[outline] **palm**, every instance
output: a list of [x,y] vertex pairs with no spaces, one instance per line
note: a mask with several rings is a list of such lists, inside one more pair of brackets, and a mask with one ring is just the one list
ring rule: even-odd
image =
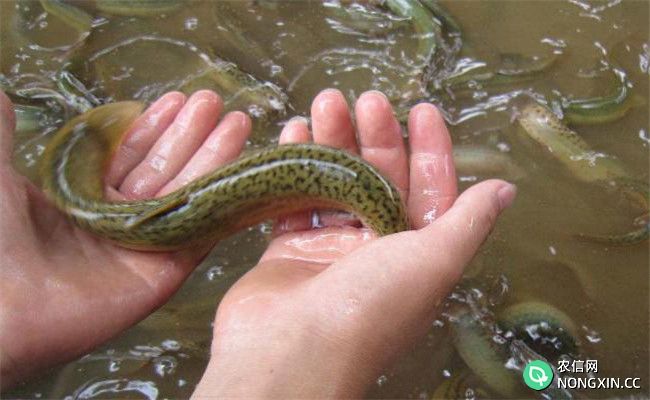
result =
[[[357,135],[346,103],[340,93],[325,91],[316,98],[311,110],[313,130],[311,135],[304,121],[292,121],[284,129],[280,138],[281,143],[309,141],[312,135],[315,142],[344,149],[361,155],[395,184],[407,206],[409,216],[414,228],[418,229],[427,225],[449,208],[456,198],[456,181],[451,154],[451,142],[443,121],[433,106],[425,105],[414,108],[409,121],[410,153],[405,148],[400,127],[386,98],[377,92],[362,95],[355,107]],[[360,265],[372,265],[368,258],[390,249],[409,248],[409,232],[379,239],[367,229],[333,223],[331,213],[320,220],[327,228],[311,230],[312,214],[305,213],[291,216],[275,224],[276,235],[257,266],[235,284],[221,302],[215,325],[215,337],[228,337],[219,333],[247,325],[245,321],[255,321],[256,326],[250,326],[251,330],[266,330],[261,325],[268,324],[266,329],[271,332],[277,321],[285,321],[279,314],[296,303],[305,305],[307,314],[314,303],[314,298],[326,293],[331,295],[335,285],[321,274],[324,270],[334,282],[355,270],[361,272]],[[348,277],[359,282],[370,280],[362,271],[358,276]],[[348,269],[344,274],[336,274],[343,269]],[[402,260],[406,260],[410,257],[406,253]],[[261,301],[250,301],[256,297]],[[304,291],[307,286],[313,290]],[[319,275],[321,279],[311,279]]]

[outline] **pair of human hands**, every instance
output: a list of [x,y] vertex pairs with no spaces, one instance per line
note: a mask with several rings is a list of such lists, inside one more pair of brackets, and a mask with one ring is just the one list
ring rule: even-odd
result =
[[[405,201],[414,230],[379,238],[365,228],[340,225],[311,230],[311,215],[306,213],[284,217],[275,226],[275,236],[259,262],[227,292],[217,311],[211,361],[194,395],[199,396],[349,397],[362,394],[368,384],[388,363],[426,332],[438,308],[496,222],[497,215],[512,202],[516,192],[512,185],[495,179],[472,186],[458,198],[449,134],[439,112],[430,104],[415,105],[408,118],[409,150],[404,145],[400,127],[386,98],[379,92],[365,92],[355,104],[356,128],[342,93],[326,89],[315,98],[311,109],[312,133],[302,117],[289,121],[280,135],[280,143],[312,141],[360,154],[395,184]],[[0,280],[0,358],[3,386],[34,374],[38,369],[79,356],[126,329],[166,302],[205,255],[183,251],[172,253],[148,253],[123,249],[76,228],[46,201],[41,192],[11,168],[14,117],[9,100],[3,94],[0,98],[0,250],[4,257]],[[153,104],[132,126],[106,174],[107,197],[114,200],[141,199],[163,195],[238,157],[252,128],[249,117],[240,112],[231,112],[219,119],[224,103],[211,91],[198,91],[187,100],[181,93],[168,93]],[[325,226],[336,219],[323,216]]]

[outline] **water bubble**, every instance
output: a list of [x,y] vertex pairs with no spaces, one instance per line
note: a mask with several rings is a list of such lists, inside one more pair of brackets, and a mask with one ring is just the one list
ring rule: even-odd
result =
[[272,64],[270,68],[270,72],[271,76],[276,76],[282,73],[283,71],[283,67],[279,65],[275,64]]
[[505,345],[507,342],[507,338],[506,340],[503,336],[496,334],[497,335],[493,335],[492,338],[494,342],[500,345]]
[[248,107],[248,113],[254,118],[259,118],[263,117],[266,113],[264,109],[258,105],[254,104]]
[[511,148],[509,144],[504,142],[498,142],[496,146],[499,151],[504,152],[510,152],[511,150]]
[[224,275],[223,268],[222,266],[214,266],[210,268],[207,270],[206,275],[209,281],[214,281],[218,279],[220,277]]
[[268,223],[264,223],[260,224],[259,229],[260,233],[267,235],[271,234],[273,229],[273,225],[274,224],[266,222]]
[[602,341],[602,338],[598,332],[584,325],[583,324],[582,328],[585,332],[585,336],[587,340],[591,343],[598,343]]
[[111,360],[108,365],[108,368],[109,372],[118,372],[121,366],[121,361],[119,360]]
[[164,340],[161,344],[162,348],[168,351],[176,351],[180,350],[181,346],[181,345],[178,341],[171,339],[166,339],[168,340]]
[[145,357],[151,357],[151,358],[160,356],[163,352],[162,349],[156,346],[136,345],[133,349],[128,352],[134,356]]
[[195,17],[190,17],[185,20],[184,26],[185,30],[189,30],[192,31],[197,29],[198,27],[198,19]]
[[174,373],[177,365],[177,362],[175,358],[171,356],[162,356],[164,357],[159,357],[155,359],[154,364],[154,369],[155,373],[161,377],[165,377],[166,376]]
[[451,375],[451,371],[447,369],[443,369],[442,372],[443,377],[448,378],[450,378],[452,374]]

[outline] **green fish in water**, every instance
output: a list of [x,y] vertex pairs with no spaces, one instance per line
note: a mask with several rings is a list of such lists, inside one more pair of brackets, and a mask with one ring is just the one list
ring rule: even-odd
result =
[[621,162],[617,159],[610,157],[594,157],[595,153],[587,143],[575,132],[564,125],[551,110],[537,103],[530,102],[521,109],[518,120],[526,135],[547,148],[552,155],[569,169],[575,177],[582,181],[613,186],[632,202],[637,204],[645,210],[643,226],[630,232],[621,235],[603,236],[596,236],[580,234],[579,237],[592,241],[617,245],[635,244],[647,240],[650,232],[650,220],[648,216],[650,209],[650,198],[647,184],[630,178]]

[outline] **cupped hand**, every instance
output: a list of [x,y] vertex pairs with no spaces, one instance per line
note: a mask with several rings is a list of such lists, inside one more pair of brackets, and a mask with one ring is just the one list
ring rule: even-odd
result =
[[[145,317],[169,298],[210,249],[196,252],[152,253],[127,250],[78,229],[49,204],[40,191],[12,168],[12,140],[15,122],[12,106],[8,98],[0,91],[0,253],[3,259],[0,274],[0,363],[2,387],[6,388],[41,369],[82,355]],[[114,200],[147,198],[164,195],[192,180],[236,158],[241,151],[250,132],[251,122],[247,115],[236,111],[222,116],[223,101],[210,91],[199,91],[188,99],[181,93],[168,93],[149,107],[128,132],[109,169],[106,179],[106,196]]]
[[[360,397],[368,386],[395,357],[415,343],[427,330],[436,316],[438,308],[493,227],[499,213],[514,200],[515,188],[506,182],[495,180],[486,181],[469,188],[458,198],[450,137],[440,113],[432,104],[419,104],[411,110],[408,122],[408,151],[404,143],[400,126],[387,99],[379,92],[365,92],[355,104],[355,125],[342,93],[327,89],[316,96],[311,109],[312,133],[304,119],[294,119],[285,126],[280,139],[283,143],[312,141],[358,154],[377,168],[397,186],[408,210],[413,230],[379,238],[365,228],[353,226],[348,219],[329,212],[307,213],[289,216],[276,224],[276,235],[258,264],[232,287],[221,302],[216,315],[211,361],[195,393],[195,397],[296,398]],[[310,229],[315,218],[324,228]]]

